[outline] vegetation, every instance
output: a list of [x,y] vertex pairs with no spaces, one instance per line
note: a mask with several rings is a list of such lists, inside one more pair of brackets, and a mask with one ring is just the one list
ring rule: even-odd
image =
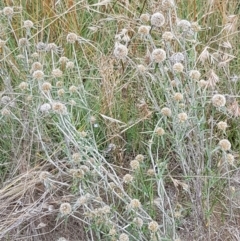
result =
[[238,1],[164,0],[137,1],[119,0],[68,0],[56,1],[48,0],[14,1],[6,0],[0,3],[0,130],[1,134],[0,145],[0,240],[47,240],[70,241],[93,240],[119,241],[150,240],[168,241],[217,240],[240,240],[239,221],[239,168],[240,130],[239,125],[240,108],[238,103],[240,90],[239,73],[240,60],[239,21],[240,6]]

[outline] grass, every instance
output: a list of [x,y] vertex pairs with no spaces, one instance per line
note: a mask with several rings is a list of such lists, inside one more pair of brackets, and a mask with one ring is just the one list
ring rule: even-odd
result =
[[[0,2],[0,91],[0,133],[2,137],[0,141],[0,224],[0,240],[74,240],[104,240],[108,241],[143,240],[239,240],[239,137],[239,40],[239,5],[238,1],[160,1],[63,1],[23,1]],[[154,21],[155,12],[163,13],[164,23],[161,16]]]

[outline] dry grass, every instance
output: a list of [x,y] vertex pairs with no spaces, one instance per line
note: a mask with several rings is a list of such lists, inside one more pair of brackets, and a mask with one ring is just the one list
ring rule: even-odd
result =
[[[98,1],[75,0],[52,1],[5,1],[0,6],[0,77],[1,81],[0,122],[0,132],[2,137],[0,141],[0,240],[50,240],[104,240],[108,241],[141,240],[179,240],[239,240],[239,147],[239,60],[239,1],[166,1]],[[25,20],[32,20],[33,27],[27,28]],[[155,12],[162,13],[154,20]]]

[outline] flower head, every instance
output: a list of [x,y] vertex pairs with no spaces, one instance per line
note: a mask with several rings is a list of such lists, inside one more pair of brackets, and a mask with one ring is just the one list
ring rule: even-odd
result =
[[145,23],[149,21],[150,19],[150,18],[149,14],[141,14],[140,19],[143,23]]
[[165,134],[165,130],[163,128],[159,127],[157,129],[156,127],[155,133],[159,136],[163,136]]
[[53,69],[52,72],[53,77],[58,78],[62,77],[63,72],[59,69],[57,68],[58,69]]
[[26,82],[22,82],[19,84],[19,88],[22,90],[26,90],[28,87],[28,83]]
[[167,31],[165,32],[164,32],[162,36],[163,40],[167,41],[171,41],[174,37],[174,34],[173,36],[172,32]]
[[171,111],[172,110],[167,107],[165,107],[161,109],[161,113],[165,116],[170,117],[172,113]]
[[129,238],[127,234],[122,233],[119,237],[119,241],[129,241]]
[[55,113],[64,115],[67,114],[67,109],[65,105],[59,102],[56,102],[52,103],[52,108],[55,112]]
[[51,109],[51,105],[49,103],[45,103],[41,105],[39,109],[40,111],[44,113],[48,113]]
[[41,70],[38,70],[34,71],[32,76],[33,76],[34,79],[38,80],[42,80],[44,77],[44,72]]
[[73,44],[77,41],[78,37],[75,33],[69,33],[67,36],[67,42],[71,44]]
[[51,90],[52,88],[52,87],[51,83],[47,82],[44,82],[41,87],[44,92],[47,92]]
[[70,204],[68,203],[62,203],[60,206],[60,213],[65,216],[66,215],[70,214],[72,210],[72,208]]
[[132,199],[130,203],[130,208],[136,209],[141,207],[141,204],[139,200],[137,199]]
[[222,121],[221,121],[217,123],[217,128],[220,130],[225,131],[228,126],[226,122]]
[[148,225],[148,229],[152,232],[157,232],[158,228],[158,223],[155,221],[151,221]]
[[4,7],[3,12],[4,15],[8,17],[12,17],[12,16],[14,13],[14,11],[12,7]]
[[220,146],[222,150],[227,151],[231,149],[231,144],[227,139],[223,139],[219,141],[219,146]]
[[201,75],[199,71],[197,70],[191,70],[189,73],[190,78],[194,80],[199,80],[199,79]]
[[123,182],[125,183],[129,183],[133,181],[133,176],[129,174],[127,174],[123,176]]
[[219,94],[215,94],[212,98],[212,102],[215,107],[221,107],[225,106],[226,102],[226,99],[224,95]]
[[138,33],[144,36],[144,35],[148,35],[151,28],[150,26],[142,25],[141,25],[138,30]]
[[178,118],[180,122],[184,122],[188,119],[188,115],[187,114],[183,112],[184,113],[179,113],[178,116]]
[[118,45],[117,43],[114,50],[114,54],[117,59],[125,59],[127,56],[128,52],[128,48],[124,45],[118,43]]
[[180,63],[175,63],[173,66],[173,68],[174,72],[178,73],[183,72],[184,66]]
[[138,228],[141,228],[143,225],[143,220],[141,218],[137,217],[133,219],[133,221]]
[[155,49],[155,51],[154,49],[152,53],[151,57],[152,55],[152,60],[157,63],[159,63],[163,62],[166,58],[166,52],[162,49]]
[[140,166],[139,161],[135,160],[132,160],[130,163],[131,168],[134,170],[138,169]]
[[151,25],[155,26],[156,27],[160,27],[164,25],[165,21],[165,17],[163,16],[164,15],[158,12],[154,13],[151,17]]
[[139,154],[135,157],[135,161],[136,160],[140,162],[143,162],[144,158],[145,157],[141,154]]
[[24,28],[29,29],[33,27],[34,25],[32,21],[30,20],[26,20],[25,22],[24,20],[23,26]]
[[191,25],[189,21],[185,20],[180,20],[177,24],[177,25],[181,30],[185,32],[186,31],[188,31],[191,27]]

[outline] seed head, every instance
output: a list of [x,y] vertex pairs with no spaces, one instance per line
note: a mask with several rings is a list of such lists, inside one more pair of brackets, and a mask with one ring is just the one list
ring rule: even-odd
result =
[[5,41],[1,39],[0,40],[0,48],[3,48],[5,45],[7,41]]
[[129,241],[129,239],[128,235],[123,233],[123,235],[122,233],[119,237],[119,241]]
[[30,20],[26,20],[25,22],[24,20],[23,26],[24,28],[29,29],[33,27],[34,25],[32,21]]
[[59,89],[57,92],[58,96],[60,97],[64,95],[65,91],[64,89]]
[[132,199],[130,203],[130,208],[136,209],[141,207],[141,204],[139,200],[137,199]]
[[178,73],[183,72],[184,66],[180,63],[175,63],[173,66],[173,68],[174,72]]
[[72,93],[78,92],[77,91],[77,87],[73,85],[69,87],[69,91]]
[[63,86],[63,82],[61,81],[57,81],[56,83],[56,87],[60,88],[61,87]]
[[62,77],[63,73],[61,70],[57,68],[58,69],[53,69],[52,72],[53,77],[58,78]]
[[219,141],[219,146],[223,149],[221,150],[227,151],[231,149],[231,144],[227,139],[223,139]]
[[52,88],[52,87],[51,83],[47,82],[44,82],[41,87],[41,89],[45,92],[49,92]]
[[45,52],[47,47],[47,45],[46,44],[42,42],[38,42],[36,46],[37,51],[40,52]]
[[199,71],[197,70],[191,70],[189,73],[190,78],[197,81],[197,79],[198,81],[201,75]]
[[163,128],[159,127],[158,128],[157,127],[155,131],[158,136],[163,136],[165,134],[165,130]]
[[59,102],[56,102],[52,103],[52,108],[55,112],[55,113],[64,115],[67,114],[67,109],[65,105]]
[[51,105],[49,103],[45,103],[41,105],[39,109],[40,109],[40,111],[44,113],[48,113],[51,109]]
[[226,99],[224,95],[219,94],[215,94],[212,98],[212,102],[215,107],[221,107],[225,106],[226,102]]
[[141,64],[137,66],[137,70],[138,69],[140,73],[144,73],[146,71],[146,67],[143,65]]
[[199,32],[201,30],[201,26],[196,22],[192,22],[191,25],[191,29],[195,32]]
[[151,28],[150,26],[142,25],[141,25],[138,30],[138,33],[144,36],[148,35]]
[[234,165],[234,161],[235,159],[233,155],[229,153],[229,154],[226,155],[226,159],[229,164],[233,166]]
[[144,158],[145,157],[141,154],[139,154],[135,157],[135,161],[136,160],[140,162],[143,162]]
[[47,179],[51,177],[51,174],[47,171],[43,171],[39,174],[39,178],[41,182],[43,182],[47,180]]
[[149,14],[141,14],[140,19],[143,23],[147,23],[150,19],[150,18]]
[[62,203],[60,206],[60,213],[65,216],[66,215],[70,214],[72,210],[72,208],[70,204],[68,203]]
[[217,122],[217,128],[220,130],[225,131],[228,126],[226,122],[222,121],[221,120],[218,124]]
[[114,228],[112,228],[110,229],[108,234],[111,236],[115,236],[117,233],[116,229]]
[[117,44],[115,45],[114,54],[117,59],[125,59],[127,57],[128,51],[127,47],[125,45],[119,44]]
[[33,78],[37,80],[42,80],[44,78],[44,74],[42,70],[37,70],[33,72]]
[[174,100],[177,101],[182,101],[183,99],[183,95],[180,93],[178,92],[174,94]]
[[133,219],[133,221],[138,228],[141,228],[143,225],[143,220],[141,218],[137,217]]
[[154,51],[153,49],[152,56],[152,60],[157,63],[159,63],[163,62],[166,58],[166,52],[162,49],[155,49]]
[[161,109],[161,113],[165,116],[170,117],[172,113],[171,114],[171,109],[167,108],[169,107],[165,107]]
[[46,50],[47,51],[51,51],[55,53],[58,53],[59,47],[54,43],[49,43],[48,45],[47,43]]
[[31,56],[33,59],[37,59],[39,57],[39,53],[35,52],[32,54],[31,55]]
[[184,113],[179,113],[178,116],[178,118],[180,122],[184,122],[188,119],[188,115],[187,114],[183,112]]
[[164,32],[162,36],[163,40],[168,41],[169,41],[173,40],[174,36],[171,32],[167,31],[165,32]]
[[199,87],[204,88],[208,86],[208,81],[207,81],[203,79],[201,79],[198,83]]
[[22,90],[26,90],[28,87],[28,83],[26,82],[22,82],[19,84],[19,88]]
[[125,183],[129,183],[133,181],[133,176],[129,174],[127,174],[123,176],[123,182]]
[[181,30],[185,32],[186,31],[188,31],[191,27],[191,25],[189,21],[185,20],[180,20],[177,24],[177,25]]
[[62,64],[66,64],[69,60],[67,57],[63,56],[59,58],[59,63]]
[[43,68],[42,64],[39,62],[34,62],[31,67],[31,72],[30,70],[31,73],[38,70],[42,70]]
[[177,52],[177,53],[172,54],[170,58],[170,61],[173,63],[178,63],[184,61],[185,57],[184,56],[181,52]]
[[81,154],[78,152],[74,153],[73,152],[72,157],[73,161],[76,162],[76,163],[81,161]]
[[4,7],[3,12],[4,15],[8,17],[12,17],[12,16],[14,13],[14,11],[12,7]]
[[139,161],[135,160],[132,160],[130,163],[131,168],[134,170],[138,169],[140,166]]
[[76,101],[72,100],[70,100],[69,103],[71,106],[75,106],[76,105]]
[[161,13],[157,12],[158,13],[154,13],[151,17],[151,25],[155,26],[156,27],[160,27],[164,25],[165,21],[165,17]]
[[158,228],[158,223],[155,221],[151,221],[148,225],[148,229],[152,232],[157,232]]
[[153,177],[154,177],[156,173],[154,169],[148,169],[147,171],[147,175]]
[[27,38],[20,38],[18,42],[19,47],[23,47],[21,48],[29,46],[29,42]]
[[74,69],[74,62],[70,61],[68,63],[67,61],[66,68],[67,69]]
[[73,44],[77,41],[78,37],[75,33],[69,33],[67,36],[67,42],[71,44]]
[[9,109],[5,107],[1,110],[1,115],[4,116],[9,116],[11,113]]

